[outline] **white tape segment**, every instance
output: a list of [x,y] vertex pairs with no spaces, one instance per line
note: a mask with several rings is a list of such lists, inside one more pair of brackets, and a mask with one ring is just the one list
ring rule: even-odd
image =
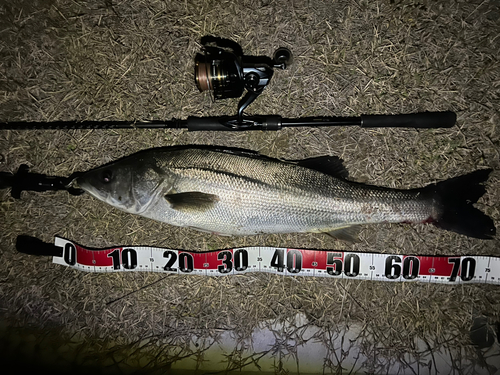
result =
[[128,246],[103,249],[88,249],[68,240],[56,237],[55,245],[63,249],[62,256],[53,256],[53,262],[62,265],[89,272],[128,272],[145,271],[172,274],[190,274],[208,276],[236,275],[251,272],[264,272],[282,275],[343,278],[364,280],[409,282],[413,281],[450,284],[477,283],[500,284],[500,258],[484,256],[428,256],[398,255],[325,250],[313,250],[266,247],[249,247],[203,252],[197,252],[151,247]]

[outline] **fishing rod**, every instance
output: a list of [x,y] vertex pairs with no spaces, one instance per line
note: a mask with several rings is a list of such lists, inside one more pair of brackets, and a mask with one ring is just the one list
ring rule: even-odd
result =
[[311,117],[291,119],[276,115],[254,116],[244,116],[240,123],[237,116],[205,117],[189,117],[185,120],[172,120],[166,121],[162,120],[140,121],[80,121],[28,122],[8,122],[0,123],[0,130],[69,129],[188,129],[188,131],[245,131],[249,130],[276,131],[286,127],[359,126],[365,128],[398,127],[409,128],[450,128],[456,123],[456,113],[449,111],[443,112],[429,112],[393,115],[363,115],[359,117]]
[[241,46],[237,43],[228,39],[206,36],[201,39],[202,51],[195,56],[195,82],[200,92],[208,91],[214,101],[240,97],[246,92],[238,104],[236,116],[204,117],[190,117],[184,119],[137,121],[98,121],[6,122],[0,123],[0,130],[47,129],[188,129],[188,131],[243,131],[252,130],[275,131],[288,127],[312,127],[357,126],[365,128],[397,127],[408,128],[450,128],[456,123],[456,114],[450,111],[389,115],[362,115],[358,117],[320,117],[284,118],[278,115],[266,115],[248,116],[244,114],[245,109],[261,94],[272,78],[275,69],[285,70],[293,61],[291,50],[283,47],[277,49],[273,57],[244,55]]

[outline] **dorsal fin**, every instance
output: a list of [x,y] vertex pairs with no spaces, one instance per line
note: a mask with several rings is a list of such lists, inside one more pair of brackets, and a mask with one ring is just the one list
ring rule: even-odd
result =
[[335,177],[344,179],[348,178],[349,174],[347,170],[343,164],[343,160],[336,156],[320,156],[297,161],[294,161],[299,165],[306,168],[315,170]]

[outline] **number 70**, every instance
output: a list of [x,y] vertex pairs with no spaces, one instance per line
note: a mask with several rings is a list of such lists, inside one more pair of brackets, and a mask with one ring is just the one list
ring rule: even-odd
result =
[[450,283],[455,281],[460,270],[460,278],[464,281],[471,281],[474,277],[476,265],[476,260],[473,258],[467,257],[462,259],[460,258],[449,258],[448,263],[453,265],[452,271],[449,279]]

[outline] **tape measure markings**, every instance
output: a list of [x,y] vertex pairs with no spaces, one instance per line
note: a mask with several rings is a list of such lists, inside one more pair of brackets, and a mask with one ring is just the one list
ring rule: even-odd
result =
[[56,237],[55,245],[63,248],[63,256],[53,256],[54,263],[90,272],[128,272],[147,271],[177,274],[194,274],[206,276],[217,276],[241,274],[252,272],[262,272],[286,275],[327,277],[396,282],[413,281],[450,284],[477,283],[500,284],[500,258],[484,256],[428,256],[400,255],[327,250],[312,250],[288,248],[262,247],[248,247],[202,252],[195,252],[162,248],[129,246],[94,250],[88,249],[68,240]]

